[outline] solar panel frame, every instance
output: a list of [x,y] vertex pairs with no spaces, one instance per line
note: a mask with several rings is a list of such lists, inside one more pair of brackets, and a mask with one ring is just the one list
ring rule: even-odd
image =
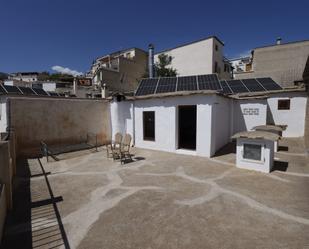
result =
[[0,84],[0,95],[4,95],[8,93],[7,92],[2,86],[4,85]]
[[55,97],[59,97],[59,94],[57,92],[53,92],[49,91],[47,92],[49,96]]
[[222,88],[219,81],[217,74],[211,74],[207,75],[198,75],[197,77],[198,85],[198,89],[201,90],[222,90]]
[[159,79],[155,93],[161,93],[174,92],[176,91],[177,83],[177,77],[161,77],[163,78],[159,78]]
[[282,87],[271,78],[269,77],[265,77],[263,78],[256,78],[257,81],[268,91],[278,90],[282,90]]
[[25,95],[37,95],[33,90],[32,88],[28,87],[18,87],[21,92]]
[[221,82],[220,80],[221,88],[222,88],[221,92],[223,92],[225,94],[233,94],[233,92],[227,83],[226,80],[222,80]]
[[146,79],[142,79],[135,94],[135,96],[137,96],[150,95],[155,93],[159,79],[160,78],[148,78]]
[[3,85],[3,87],[7,92],[9,94],[14,94],[21,95],[23,94],[19,88],[17,86]]
[[242,82],[247,88],[250,92],[262,92],[267,90],[254,78],[249,78],[251,79],[241,79]]
[[49,96],[47,92],[44,90],[40,88],[32,88],[35,92],[37,95],[42,96]]
[[197,77],[195,76],[180,76],[182,77],[178,77],[177,86],[177,87],[176,91],[194,91],[198,90]]
[[233,92],[234,94],[241,93],[246,93],[250,91],[246,88],[246,87],[242,82],[241,80],[230,80],[226,81],[226,82],[230,88]]

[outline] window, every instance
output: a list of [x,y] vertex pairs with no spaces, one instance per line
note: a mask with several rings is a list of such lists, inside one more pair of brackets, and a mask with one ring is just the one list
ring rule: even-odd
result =
[[219,63],[215,62],[215,69],[214,70],[216,74],[218,71],[218,64]]
[[281,99],[283,100],[278,100],[278,110],[290,110],[290,99]]
[[147,111],[143,112],[143,132],[144,140],[153,141],[155,141],[155,112],[153,111]]
[[262,146],[257,144],[244,144],[244,150],[243,157],[244,159],[248,159],[252,160],[261,161],[262,155]]
[[215,50],[218,51],[218,45],[216,43],[215,48]]

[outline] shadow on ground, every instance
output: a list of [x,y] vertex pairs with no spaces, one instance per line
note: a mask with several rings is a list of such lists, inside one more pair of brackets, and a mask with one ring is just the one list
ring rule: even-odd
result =
[[[1,248],[5,249],[20,248],[57,248],[59,247],[70,248],[57,205],[57,202],[64,201],[61,196],[55,197],[48,179],[49,172],[45,172],[40,160],[36,160],[35,171],[33,174],[27,159],[20,159],[17,163],[17,172],[14,184],[14,193],[13,200],[14,208],[8,213],[5,226]],[[42,182],[42,187],[46,189],[46,194],[39,194],[32,191],[31,186],[31,180],[37,180],[39,177]]]

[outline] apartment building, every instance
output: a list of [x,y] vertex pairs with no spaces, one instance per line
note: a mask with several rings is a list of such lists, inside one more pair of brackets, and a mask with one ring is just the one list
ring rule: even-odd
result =
[[101,90],[101,88],[106,89],[110,93],[119,91],[126,92],[133,92],[137,86],[138,82],[145,74],[147,66],[148,55],[146,51],[136,48],[129,49],[118,51],[98,58],[92,63],[90,74],[92,78],[94,87],[97,88],[98,94]]
[[255,78],[264,77],[271,77],[282,86],[287,87],[303,82],[303,75],[309,54],[309,40],[291,42],[287,43],[282,43],[280,38],[277,42],[273,45],[255,48],[252,53],[252,66],[251,70],[246,71],[242,72],[238,72],[234,74],[235,79]]
[[217,73],[220,79],[231,79],[231,66],[228,60],[224,56],[224,43],[220,39],[215,36],[211,36],[206,38],[185,44],[169,49],[160,52],[155,54],[155,62],[158,62],[158,58],[160,54],[166,54],[173,57],[171,65],[169,65],[177,70],[177,75],[182,76],[198,75],[207,74]]

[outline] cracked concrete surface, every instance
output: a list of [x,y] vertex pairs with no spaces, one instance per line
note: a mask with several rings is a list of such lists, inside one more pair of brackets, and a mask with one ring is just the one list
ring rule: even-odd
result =
[[[64,200],[57,203],[66,234],[71,248],[163,248],[303,248],[309,248],[309,170],[308,159],[301,155],[284,156],[292,161],[286,172],[277,171],[267,174],[238,169],[234,167],[231,159],[224,161],[221,157],[210,159],[138,149],[133,152],[140,160],[123,165],[106,158],[105,151],[72,157],[63,157],[61,161],[42,164],[45,170],[50,173],[48,177],[54,196],[61,196]],[[31,178],[31,193],[39,194],[37,198],[45,199],[48,193],[42,192],[46,183],[43,177]],[[31,171],[38,171],[38,162],[31,160]],[[44,226],[46,220],[36,217],[37,227]],[[39,239],[35,238],[35,245],[40,248]],[[54,222],[54,216],[50,216],[49,222]],[[58,248],[64,248],[65,244],[60,244]]]

